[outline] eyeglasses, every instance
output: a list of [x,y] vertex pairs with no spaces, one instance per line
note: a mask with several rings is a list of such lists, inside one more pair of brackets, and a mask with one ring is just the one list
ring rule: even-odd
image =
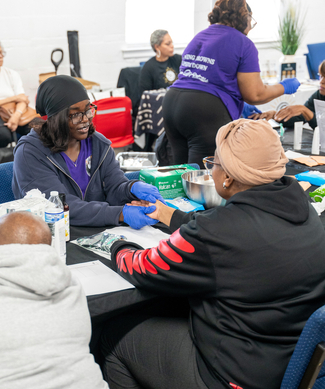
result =
[[6,56],[6,52],[2,50],[0,50],[0,56],[5,57]]
[[216,165],[221,166],[221,164],[215,162],[214,160],[214,156],[211,156],[203,158],[203,162],[205,167],[207,170],[211,170],[215,164]]
[[83,112],[79,112],[74,114],[69,115],[69,117],[71,120],[73,124],[78,124],[81,122],[82,122],[84,116],[86,116],[88,120],[89,119],[93,118],[95,115],[97,110],[97,106],[95,105],[91,105],[90,108]]
[[317,74],[319,80],[320,80],[324,78],[325,78],[322,74],[318,73]]
[[251,19],[251,29],[253,29],[257,24],[257,23],[254,18],[250,15]]

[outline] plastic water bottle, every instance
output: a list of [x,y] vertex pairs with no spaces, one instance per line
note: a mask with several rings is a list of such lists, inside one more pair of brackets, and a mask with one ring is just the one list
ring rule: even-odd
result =
[[66,241],[69,241],[70,239],[70,233],[69,214],[69,206],[66,201],[66,197],[65,193],[59,193],[59,197],[62,203],[64,211],[65,227],[65,237]]
[[59,197],[59,193],[56,191],[51,191],[49,200],[50,204],[47,205],[45,209],[45,221],[48,225],[51,231],[52,237],[52,245],[56,250],[61,259],[66,263],[66,250],[65,229],[64,208],[62,203]]

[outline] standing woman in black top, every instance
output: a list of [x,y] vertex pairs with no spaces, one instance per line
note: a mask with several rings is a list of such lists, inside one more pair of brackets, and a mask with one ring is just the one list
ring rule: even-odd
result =
[[150,44],[156,55],[147,61],[144,65],[140,75],[140,93],[142,94],[144,90],[151,90],[170,87],[177,79],[182,58],[180,54],[174,54],[174,47],[173,42],[167,30],[160,30],[153,31],[150,38]]

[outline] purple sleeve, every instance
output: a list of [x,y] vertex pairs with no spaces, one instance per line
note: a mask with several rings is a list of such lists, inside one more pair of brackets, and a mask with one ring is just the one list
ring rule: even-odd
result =
[[247,39],[246,43],[243,48],[241,59],[240,63],[238,67],[238,72],[247,73],[260,72],[260,69],[258,57],[258,52],[253,42],[248,39]]

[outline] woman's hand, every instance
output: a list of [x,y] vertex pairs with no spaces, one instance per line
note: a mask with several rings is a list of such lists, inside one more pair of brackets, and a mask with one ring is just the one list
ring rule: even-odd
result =
[[268,120],[273,119],[274,119],[274,114],[275,116],[276,112],[275,110],[272,110],[264,112],[260,113],[257,113],[250,116],[247,118],[254,120],[264,119],[268,121]]
[[28,98],[25,94],[20,94],[13,97],[14,100],[13,101],[17,103],[23,102],[24,103],[28,106],[28,105],[30,102]]
[[4,123],[4,125],[8,127],[11,131],[12,132],[16,131],[20,119],[20,115],[21,116],[19,112],[16,112],[12,114],[7,123]]
[[291,105],[293,106],[288,106],[282,109],[276,113],[274,119],[279,122],[282,121],[286,122],[287,121],[291,118],[296,116],[303,115],[305,119],[305,120],[310,121],[314,117],[314,113],[306,107],[303,105]]
[[[2,99],[0,99],[0,106],[1,106],[8,103],[16,103],[17,105],[16,110],[17,108],[19,109],[23,112],[25,111],[29,103],[29,101],[28,97],[24,94],[20,94],[18,95],[17,95],[9,97]],[[19,108],[18,106],[19,104]]]
[[154,205],[156,206],[156,210],[153,212],[149,214],[147,214],[147,216],[153,219],[158,220],[168,226],[170,225],[170,223],[172,216],[176,209],[170,207],[164,204],[158,200],[154,203],[150,203],[142,200],[140,201],[134,200],[131,204],[127,204],[127,205],[138,206],[144,206],[148,207]]
[[152,214],[156,207],[154,205],[150,207],[136,206],[129,206],[127,203],[123,208],[122,212],[123,214],[123,218],[125,223],[129,224],[130,227],[136,229],[140,229],[145,226],[149,225],[153,225],[157,223],[159,221],[146,216],[151,212]]
[[158,188],[150,184],[145,183],[141,181],[137,181],[132,184],[131,189],[131,193],[135,195],[138,199],[147,201],[154,202],[157,200],[164,202],[163,198],[159,192]]
[[155,204],[154,205],[156,206],[156,210],[148,215],[150,217],[160,221],[161,222],[168,226],[170,226],[170,222],[173,215],[176,209],[173,208],[168,206],[157,200]]
[[244,107],[242,113],[242,117],[247,119],[256,114],[260,114],[262,113],[256,106],[248,104],[245,101],[244,103]]

